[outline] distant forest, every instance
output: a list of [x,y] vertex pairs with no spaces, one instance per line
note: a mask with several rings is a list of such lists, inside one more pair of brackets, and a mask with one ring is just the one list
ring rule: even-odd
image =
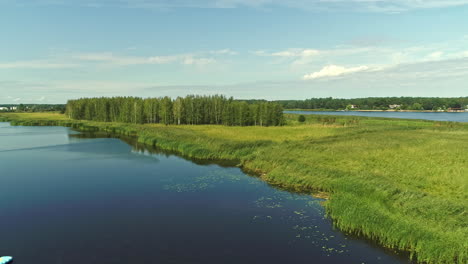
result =
[[65,111],[65,105],[63,104],[0,104],[0,112],[43,112],[52,111],[56,112],[58,111],[64,113]]
[[256,102],[249,102],[236,100],[219,95],[211,96],[191,96],[172,98],[168,97],[152,98],[125,97],[99,98],[86,98],[74,100],[69,100],[66,107],[66,113],[71,118],[81,120],[88,120],[106,122],[114,122],[135,123],[139,124],[148,123],[177,124],[189,124],[193,125],[202,124],[220,124],[232,126],[277,126],[283,124],[283,107],[278,103],[262,101]]
[[280,103],[285,109],[331,109],[336,110],[349,108],[353,105],[352,109],[373,110],[387,110],[391,108],[398,110],[445,110],[451,108],[466,108],[468,104],[468,97],[450,98],[428,97],[374,97],[350,99],[339,99],[330,97],[328,98],[314,98],[303,100],[280,100],[275,102]]

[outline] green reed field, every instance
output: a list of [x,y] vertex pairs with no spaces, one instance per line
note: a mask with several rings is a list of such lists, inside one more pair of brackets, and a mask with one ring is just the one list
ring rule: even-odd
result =
[[296,115],[286,115],[287,125],[280,127],[236,127],[205,125],[192,126],[188,125],[168,126],[157,124],[138,125],[115,123],[104,123],[70,120],[63,115],[52,113],[33,113],[29,114],[0,114],[0,119],[21,125],[62,125],[84,130],[99,130],[135,136],[141,142],[195,158],[235,160],[246,171],[254,172],[269,183],[293,190],[325,193],[328,198],[324,205],[337,227],[346,232],[362,235],[375,241],[386,247],[408,251],[413,259],[422,263],[468,263],[468,123],[460,123],[340,116],[307,116],[305,123],[298,123]]

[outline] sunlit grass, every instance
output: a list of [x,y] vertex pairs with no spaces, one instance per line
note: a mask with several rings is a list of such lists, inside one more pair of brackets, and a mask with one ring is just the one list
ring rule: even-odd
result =
[[12,119],[34,120],[69,120],[65,115],[61,114],[58,112],[43,112],[39,113],[0,113],[0,117],[6,117]]
[[187,156],[201,158],[237,160],[246,170],[258,172],[262,178],[272,183],[303,191],[318,190],[328,192],[331,198],[324,204],[328,213],[340,229],[364,235],[377,241],[387,247],[407,250],[421,262],[436,263],[468,263],[468,257],[468,141],[468,123],[462,123],[358,117],[307,116],[306,123],[298,123],[295,115],[286,115],[287,125],[283,127],[234,127],[201,125],[194,126],[134,125],[67,120],[62,114],[4,114],[0,115],[7,118],[40,124],[51,124],[73,126],[78,128],[97,129],[138,136],[140,142],[179,152]]

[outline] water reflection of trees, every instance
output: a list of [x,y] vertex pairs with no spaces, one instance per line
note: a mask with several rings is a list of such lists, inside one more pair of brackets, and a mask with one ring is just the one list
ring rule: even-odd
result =
[[167,150],[162,149],[156,146],[151,146],[138,142],[136,138],[102,131],[96,132],[84,132],[77,134],[70,134],[68,135],[71,140],[76,139],[85,139],[108,138],[116,138],[121,140],[131,146],[133,152],[137,152],[143,154],[153,154],[165,156],[165,158],[175,156],[194,163],[198,165],[206,166],[211,165],[217,165],[223,167],[236,167],[239,163],[236,161],[223,160],[215,159],[198,159],[186,156],[179,153],[179,152]]

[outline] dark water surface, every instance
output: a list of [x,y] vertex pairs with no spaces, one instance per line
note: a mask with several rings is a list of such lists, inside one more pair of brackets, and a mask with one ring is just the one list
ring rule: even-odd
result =
[[5,123],[0,123],[0,255],[11,255],[15,257],[15,264],[118,264],[136,263],[140,264],[191,263],[283,263],[409,263],[405,258],[386,251],[367,242],[349,237],[333,229],[318,199],[276,189],[256,178],[246,175],[238,168],[228,168],[215,165],[200,165],[177,156],[153,153],[132,146],[118,139],[76,137],[77,132],[61,127],[12,127]]
[[308,114],[321,115],[334,115],[357,116],[380,117],[389,118],[412,119],[420,119],[438,121],[466,122],[468,122],[468,112],[371,112],[349,111],[285,111],[285,113],[297,114],[310,115]]

